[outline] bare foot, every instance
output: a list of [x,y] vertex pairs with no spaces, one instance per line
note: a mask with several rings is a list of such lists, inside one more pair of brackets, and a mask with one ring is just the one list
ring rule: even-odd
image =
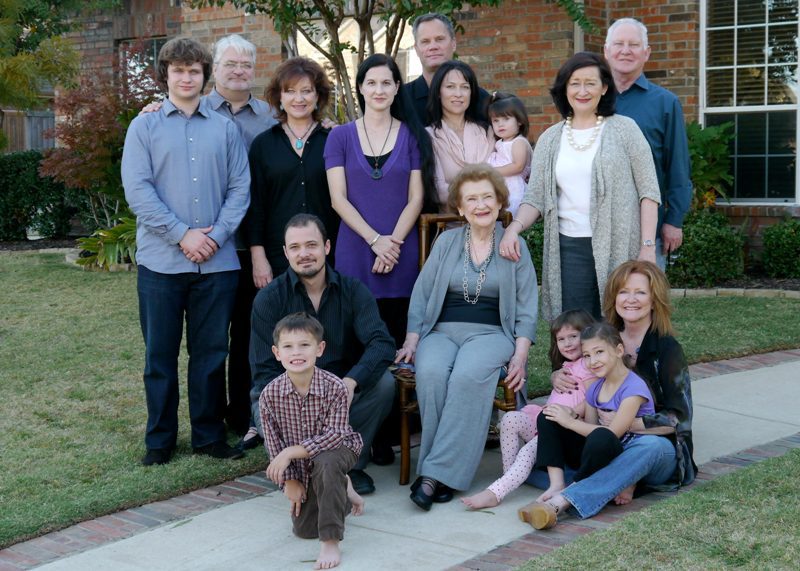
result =
[[352,505],[351,514],[358,517],[364,513],[365,505],[365,500],[354,489],[349,476],[347,476],[347,497]]
[[627,505],[632,501],[634,493],[635,487],[635,483],[620,492],[613,500],[616,505]]
[[474,510],[485,508],[495,507],[500,504],[500,502],[495,495],[495,494],[488,489],[472,496],[461,498],[461,501],[468,507]]
[[314,569],[330,569],[338,566],[341,561],[341,553],[338,540],[328,540],[326,541],[321,541],[321,547],[319,556],[314,566]]
[[551,485],[548,489],[543,492],[536,500],[536,502],[544,503],[560,493],[564,489],[564,485],[557,485],[555,486]]

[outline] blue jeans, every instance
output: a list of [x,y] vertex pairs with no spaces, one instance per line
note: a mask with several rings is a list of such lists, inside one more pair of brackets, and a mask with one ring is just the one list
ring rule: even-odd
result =
[[[614,459],[609,465],[584,479],[570,484],[562,493],[581,518],[592,517],[625,488],[640,481],[647,485],[658,485],[666,483],[674,474],[677,467],[674,444],[667,438],[653,435],[643,435],[628,443],[621,454]],[[549,481],[546,471],[534,470],[526,482],[542,489],[548,489]],[[565,473],[565,480],[569,485],[575,472],[568,469]]]
[[188,360],[188,391],[192,446],[196,448],[224,440],[225,382],[224,366],[228,351],[228,330],[236,292],[237,272],[162,274],[139,265],[137,284],[140,320],[145,346],[144,381],[148,413],[145,439],[146,449],[171,449],[175,447],[178,430],[178,406],[179,400],[178,365],[184,318],[186,322]]

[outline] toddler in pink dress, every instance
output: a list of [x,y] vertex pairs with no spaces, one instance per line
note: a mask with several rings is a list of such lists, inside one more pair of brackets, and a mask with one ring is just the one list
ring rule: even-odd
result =
[[515,216],[521,203],[531,171],[531,147],[526,137],[529,130],[529,122],[526,110],[521,100],[513,95],[495,92],[490,97],[487,112],[496,139],[495,148],[486,161],[503,175],[509,191],[509,211]]

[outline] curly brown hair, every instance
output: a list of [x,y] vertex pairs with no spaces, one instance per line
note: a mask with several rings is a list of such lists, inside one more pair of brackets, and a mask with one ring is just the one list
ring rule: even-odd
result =
[[265,89],[264,97],[275,111],[275,118],[282,123],[286,122],[288,117],[285,110],[281,109],[281,93],[286,89],[304,77],[309,79],[313,85],[318,98],[316,109],[312,113],[313,121],[320,121],[323,117],[328,104],[332,87],[329,79],[321,66],[313,60],[303,57],[295,57],[282,62],[275,71],[269,84]]
[[457,212],[461,201],[461,187],[466,182],[476,182],[486,180],[493,186],[496,198],[501,207],[501,212],[509,207],[509,192],[503,176],[498,173],[496,169],[489,165],[484,163],[476,164],[466,165],[456,176],[449,185],[448,192],[448,206],[452,211]]
[[156,69],[156,80],[163,89],[167,90],[168,68],[170,64],[179,63],[187,64],[200,63],[202,67],[204,79],[203,84],[203,90],[211,77],[212,59],[210,51],[200,43],[193,39],[178,37],[166,42],[159,51]]

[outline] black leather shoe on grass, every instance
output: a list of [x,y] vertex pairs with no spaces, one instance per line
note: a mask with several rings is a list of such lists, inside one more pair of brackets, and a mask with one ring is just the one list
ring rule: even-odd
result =
[[226,442],[220,441],[202,447],[194,448],[193,450],[194,454],[209,456],[218,459],[238,459],[244,457],[244,453],[243,450],[229,446]]
[[359,495],[367,495],[375,492],[374,480],[363,470],[355,469],[347,473],[350,478],[354,489]]
[[243,438],[239,440],[235,447],[241,450],[249,450],[254,449],[258,447],[264,443],[264,438],[257,434],[247,439]]
[[145,455],[141,460],[141,464],[145,466],[162,465],[169,463],[172,457],[173,449],[148,449]]

